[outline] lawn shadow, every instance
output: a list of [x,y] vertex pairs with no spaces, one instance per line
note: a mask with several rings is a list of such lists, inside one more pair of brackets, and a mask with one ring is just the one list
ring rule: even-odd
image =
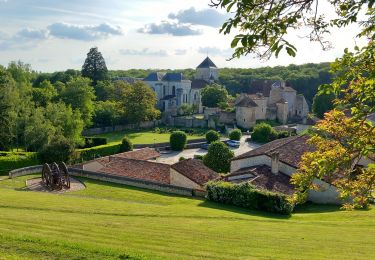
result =
[[[297,205],[295,208],[294,213],[302,214],[315,213],[313,214],[320,213],[324,213],[337,212],[344,211],[344,209],[342,209],[340,205],[330,204],[317,204],[310,202],[308,202],[301,205]],[[361,211],[366,211],[370,210],[370,208],[369,206],[369,208],[358,210]]]
[[204,207],[214,209],[223,210],[235,213],[248,215],[261,217],[275,219],[287,219],[291,218],[291,215],[285,215],[267,212],[257,210],[253,210],[239,207],[226,204],[216,203],[218,202],[213,202],[205,200],[197,206],[202,207]]

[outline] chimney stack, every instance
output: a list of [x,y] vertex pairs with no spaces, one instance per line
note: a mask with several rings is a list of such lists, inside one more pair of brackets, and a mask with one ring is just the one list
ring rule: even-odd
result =
[[279,173],[279,154],[278,152],[274,152],[271,156],[271,172],[276,175]]

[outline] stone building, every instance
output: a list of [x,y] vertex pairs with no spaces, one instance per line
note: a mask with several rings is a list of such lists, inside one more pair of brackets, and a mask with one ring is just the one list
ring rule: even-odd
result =
[[193,80],[186,79],[181,73],[170,73],[154,72],[149,74],[143,81],[147,83],[152,89],[156,93],[158,102],[157,105],[160,110],[164,112],[169,112],[173,114],[177,114],[179,108],[184,104],[194,105],[197,113],[202,113],[203,109],[201,99],[201,91],[205,86],[218,80],[218,76],[219,70],[208,56],[196,69],[195,79]]
[[[262,81],[258,80],[254,81],[253,88],[247,93],[243,93],[237,98],[235,103],[236,109],[236,113],[241,114],[237,117],[243,117],[243,112],[244,110],[239,107],[243,100],[248,104],[250,99],[256,104],[255,108],[255,120],[277,120],[283,124],[293,120],[300,120],[306,118],[309,112],[309,107],[303,95],[298,95],[295,89],[285,85],[285,82],[279,81],[272,82],[267,80]],[[252,92],[257,91],[256,94]]]
[[238,126],[245,129],[250,129],[251,127],[255,126],[256,122],[256,114],[258,106],[249,96],[244,96],[240,101],[236,103],[236,122],[237,126]]

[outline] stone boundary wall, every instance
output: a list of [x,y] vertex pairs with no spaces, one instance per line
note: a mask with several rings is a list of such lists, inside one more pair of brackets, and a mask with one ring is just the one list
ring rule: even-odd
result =
[[187,188],[164,184],[143,180],[136,179],[120,176],[111,175],[107,174],[82,170],[73,168],[69,168],[69,172],[72,176],[81,177],[97,180],[108,182],[122,184],[142,188],[159,191],[174,194],[186,196],[191,196],[195,195],[194,190]]
[[[170,145],[169,142],[164,142],[164,143],[146,144],[136,144],[134,145],[134,149],[139,149],[148,147],[151,148],[170,149]],[[205,138],[199,138],[201,139],[197,139],[189,140],[188,139],[187,144],[185,149],[189,149],[198,148],[202,145],[207,142]]]
[[9,172],[9,178],[11,179],[17,177],[23,176],[31,174],[39,173],[42,171],[43,167],[43,165],[36,165],[38,166],[33,166],[16,169]]
[[163,122],[160,120],[154,120],[156,121],[152,121],[142,122],[138,124],[137,124],[117,125],[112,127],[112,126],[97,128],[93,128],[87,129],[82,132],[82,135],[86,136],[103,134],[108,133],[122,131],[127,130],[140,129],[138,128],[144,129],[153,128],[158,126]]

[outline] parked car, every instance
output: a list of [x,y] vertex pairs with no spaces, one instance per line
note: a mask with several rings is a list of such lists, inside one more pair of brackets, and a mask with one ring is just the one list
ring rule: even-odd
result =
[[202,145],[201,148],[207,150],[208,150],[208,148],[210,144],[208,143],[206,143]]
[[226,143],[228,146],[237,148],[240,147],[240,141],[232,140],[227,141]]

